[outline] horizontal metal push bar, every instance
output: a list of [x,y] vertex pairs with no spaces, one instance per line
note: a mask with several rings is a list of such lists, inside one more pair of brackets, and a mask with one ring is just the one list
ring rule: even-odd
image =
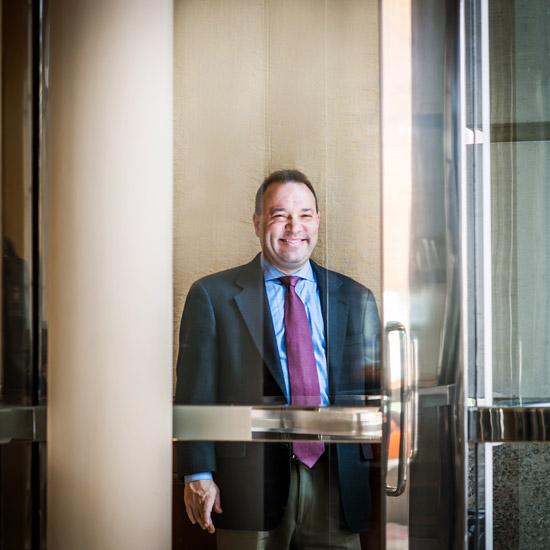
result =
[[5,444],[14,440],[36,442],[41,442],[46,440],[46,406],[26,407],[12,407],[2,406],[0,409],[0,444]]
[[320,407],[306,408],[282,407],[220,406],[198,406],[176,405],[173,409],[173,440],[178,441],[229,441],[318,440],[339,442],[356,441],[382,442],[383,413],[380,406],[350,407]]

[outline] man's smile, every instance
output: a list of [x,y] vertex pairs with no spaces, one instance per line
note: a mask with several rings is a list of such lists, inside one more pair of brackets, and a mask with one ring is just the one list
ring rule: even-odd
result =
[[279,239],[283,242],[291,244],[298,244],[303,242],[307,240],[308,239],[287,239],[281,238],[283,239]]

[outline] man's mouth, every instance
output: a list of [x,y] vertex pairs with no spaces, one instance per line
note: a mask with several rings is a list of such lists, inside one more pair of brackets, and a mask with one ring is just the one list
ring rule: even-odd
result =
[[304,241],[304,239],[279,239],[282,241],[291,244],[298,244]]

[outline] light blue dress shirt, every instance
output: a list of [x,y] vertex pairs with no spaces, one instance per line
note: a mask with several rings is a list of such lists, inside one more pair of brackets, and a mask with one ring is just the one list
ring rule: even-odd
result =
[[[323,318],[320,298],[315,275],[309,262],[292,275],[300,277],[295,287],[296,293],[304,304],[310,326],[319,380],[322,407],[329,405],[328,390],[328,381],[326,357],[326,344]],[[290,403],[290,391],[284,327],[284,308],[286,287],[277,279],[286,275],[273,267],[262,256],[262,267],[264,275],[266,291],[271,313],[286,391],[287,403]]]
[[[304,303],[311,331],[315,358],[317,366],[321,398],[321,406],[329,406],[328,387],[328,378],[326,356],[326,342],[321,304],[316,278],[309,261],[302,268],[292,275],[300,277],[295,287],[296,293]],[[290,401],[290,389],[284,330],[284,305],[286,288],[278,279],[286,275],[272,266],[262,255],[261,262],[265,282],[265,286],[275,334],[285,386],[285,392],[288,404]],[[209,471],[185,476],[185,483],[202,479],[212,479],[212,475]]]

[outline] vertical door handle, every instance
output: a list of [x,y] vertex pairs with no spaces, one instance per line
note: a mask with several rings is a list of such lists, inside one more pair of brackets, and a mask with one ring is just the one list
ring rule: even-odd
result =
[[[398,322],[391,322],[386,324],[386,354],[385,393],[387,397],[387,411],[386,418],[388,439],[386,474],[386,494],[390,496],[398,496],[402,494],[406,487],[412,423],[412,405],[410,400],[412,375],[407,333],[405,326]],[[395,460],[392,453],[397,445],[397,478],[395,484],[388,482],[388,470],[391,460]]]
[[418,338],[415,336],[410,336],[410,348],[409,362],[410,368],[409,389],[410,419],[412,432],[411,439],[409,458],[411,460],[415,457],[418,452],[418,428],[419,408],[418,385],[419,376],[418,365]]

